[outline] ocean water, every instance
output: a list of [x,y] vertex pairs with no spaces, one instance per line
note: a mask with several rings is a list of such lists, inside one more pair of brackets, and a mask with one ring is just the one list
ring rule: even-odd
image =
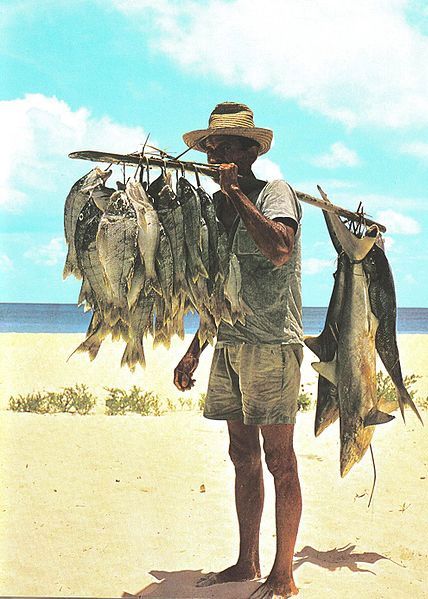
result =
[[[75,304],[44,304],[22,303],[0,303],[0,332],[33,333],[82,333],[86,332],[92,313],[84,313],[81,308],[77,308]],[[428,334],[428,308],[398,308],[397,321],[397,333],[415,334],[420,333]],[[327,309],[323,307],[303,307],[303,326],[305,335],[317,335],[323,328]],[[197,315],[188,314],[185,318],[185,332],[190,333],[196,333],[199,321]]]

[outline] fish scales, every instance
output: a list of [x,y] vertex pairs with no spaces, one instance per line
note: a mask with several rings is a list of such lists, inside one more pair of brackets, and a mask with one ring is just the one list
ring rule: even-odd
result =
[[81,274],[78,264],[75,242],[75,236],[77,221],[82,210],[85,205],[91,197],[91,192],[98,186],[103,184],[111,174],[111,171],[104,171],[96,167],[77,181],[73,185],[66,199],[64,209],[64,232],[66,241],[68,245],[68,250],[63,273],[64,280],[72,273],[76,278],[81,279]]
[[[219,249],[219,229],[214,204],[211,197],[209,195],[203,188],[199,186],[196,191],[200,199],[201,213],[206,225],[208,232],[209,258],[209,265],[207,269],[209,273],[209,278],[213,283],[219,275],[220,269],[218,247]],[[206,263],[204,262],[205,266],[207,267]]]
[[136,213],[138,228],[138,245],[145,269],[144,293],[147,295],[151,288],[159,294],[161,294],[161,290],[158,279],[155,266],[155,258],[159,243],[160,229],[160,224],[158,215],[141,183],[135,181],[129,180],[126,186],[126,193]]
[[152,289],[147,295],[141,292],[137,303],[129,314],[129,340],[124,351],[121,362],[121,366],[127,365],[132,372],[138,363],[144,368],[146,363],[143,342],[143,337],[148,331],[152,332],[153,320],[153,313],[155,302],[155,293]]
[[171,244],[163,226],[161,224],[158,250],[156,256],[156,268],[164,303],[164,322],[167,322],[172,316],[173,308],[172,303],[174,280],[174,265]]
[[184,235],[184,224],[181,206],[177,203],[175,193],[167,184],[162,189],[159,194],[159,199],[160,207],[158,211],[159,218],[171,245],[173,260],[174,294],[177,297],[181,292],[186,290],[187,284],[185,276],[186,270],[186,257]]
[[135,212],[124,191],[118,191],[112,195],[107,209],[101,218],[96,239],[97,247],[101,263],[103,267],[106,281],[110,287],[112,293],[114,305],[119,314],[127,311],[127,295],[133,272],[137,248],[137,222]]
[[201,220],[202,217],[199,197],[194,188],[184,177],[180,177],[178,184],[177,198],[182,208],[184,224],[185,234],[184,238],[187,251],[187,264],[193,281],[196,282],[199,277],[208,278],[208,273],[202,259]]

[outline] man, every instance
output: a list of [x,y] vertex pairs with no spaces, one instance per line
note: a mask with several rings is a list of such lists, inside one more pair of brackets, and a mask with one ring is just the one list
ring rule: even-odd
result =
[[[292,566],[295,542],[301,514],[301,494],[293,443],[293,433],[300,382],[300,366],[302,358],[302,338],[300,274],[300,227],[301,211],[293,191],[284,181],[264,182],[257,179],[252,171],[252,165],[258,156],[271,148],[272,131],[254,127],[252,111],[245,105],[226,102],[216,106],[210,117],[208,129],[189,132],[182,137],[188,146],[207,153],[208,163],[220,165],[220,192],[214,193],[217,215],[230,235],[231,249],[239,259],[242,281],[242,297],[253,313],[245,317],[245,326],[238,322],[233,326],[223,321],[219,325],[209,381],[204,414],[207,418],[227,420],[230,439],[229,453],[236,472],[235,495],[240,537],[239,557],[236,564],[220,572],[206,575],[197,584],[203,586],[227,582],[251,580],[260,577],[259,548],[259,532],[264,498],[260,440],[261,433],[266,462],[274,478],[276,498],[276,556],[270,575],[251,597],[290,597],[298,592],[293,579]],[[205,344],[201,349],[197,333],[188,350],[174,371],[174,383],[181,390],[190,389],[194,383],[193,375]]]

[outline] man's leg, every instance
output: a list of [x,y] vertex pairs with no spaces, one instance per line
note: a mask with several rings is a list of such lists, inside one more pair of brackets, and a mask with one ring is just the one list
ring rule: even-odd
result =
[[298,590],[294,582],[292,566],[296,538],[300,520],[302,505],[300,485],[298,475],[296,458],[293,446],[293,439],[294,425],[290,424],[260,425],[264,441],[266,463],[274,478],[276,499],[276,557],[271,571],[266,581],[250,596],[254,599],[273,598],[282,599],[297,594]]
[[263,480],[259,434],[259,427],[255,425],[246,425],[239,421],[228,421],[228,425],[230,440],[229,454],[235,467],[235,499],[239,526],[240,542],[239,556],[236,564],[218,573],[209,574],[198,581],[197,586],[207,586],[227,582],[251,580],[260,576],[259,549],[259,534],[264,495]]

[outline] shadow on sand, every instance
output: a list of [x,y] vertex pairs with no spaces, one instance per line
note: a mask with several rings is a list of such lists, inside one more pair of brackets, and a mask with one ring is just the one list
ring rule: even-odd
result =
[[201,570],[187,570],[170,572],[166,571],[158,571],[154,570],[149,573],[158,580],[146,587],[134,593],[123,593],[122,598],[143,597],[148,597],[162,599],[170,599],[174,598],[187,599],[247,599],[251,594],[259,585],[258,581],[220,584],[207,587],[196,587],[196,582],[204,575]]
[[[256,581],[215,585],[208,587],[195,587],[197,580],[203,575],[201,570],[185,570],[176,572],[160,571],[151,571],[150,574],[157,580],[135,593],[123,593],[122,598],[149,597],[163,599],[177,598],[182,599],[247,599],[256,589],[261,582]],[[385,556],[374,552],[353,553],[357,545],[349,544],[345,546],[326,551],[320,551],[307,545],[300,551],[296,553],[293,567],[294,571],[307,562],[332,571],[347,568],[353,572],[364,572],[376,575],[372,570],[362,567],[363,564],[374,564],[378,561],[384,559],[392,562],[401,567],[405,567]]]
[[373,552],[354,553],[355,545],[349,544],[343,547],[337,548],[327,551],[319,551],[309,546],[305,546],[301,551],[295,553],[295,558],[293,566],[294,571],[300,567],[303,563],[311,563],[332,571],[347,567],[351,572],[366,572],[376,575],[372,570],[360,567],[359,564],[373,564],[382,559],[385,559],[394,563],[399,566],[404,567],[387,557],[377,553]]

